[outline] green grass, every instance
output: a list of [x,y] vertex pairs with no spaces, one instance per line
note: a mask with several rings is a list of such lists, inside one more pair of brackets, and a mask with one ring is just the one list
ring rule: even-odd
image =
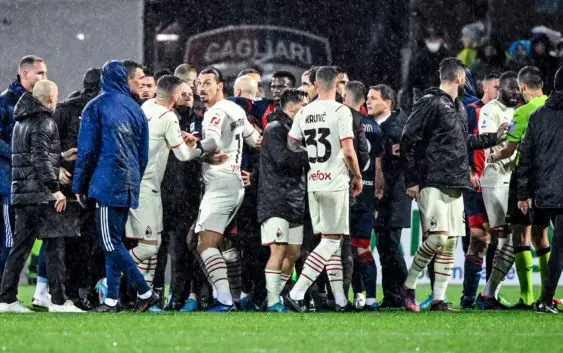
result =
[[[214,314],[208,313],[183,314],[179,313],[151,314],[60,314],[38,313],[28,315],[0,314],[0,352],[219,352],[305,352],[309,353],[326,352],[477,352],[484,353],[511,352],[534,352],[547,353],[560,352],[563,338],[563,315],[549,315],[532,312],[485,312],[477,310],[450,314],[425,312],[418,314],[395,311],[372,313],[321,313],[299,314],[235,313]],[[504,287],[502,291],[507,299],[515,301],[518,296],[518,287]],[[457,305],[461,286],[451,286],[448,292],[451,301]],[[33,288],[22,287],[19,297],[29,304]],[[428,286],[420,286],[418,292],[419,300],[429,293]]]

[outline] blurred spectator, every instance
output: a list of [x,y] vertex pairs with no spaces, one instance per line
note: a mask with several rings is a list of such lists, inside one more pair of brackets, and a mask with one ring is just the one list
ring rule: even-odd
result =
[[483,41],[477,49],[477,59],[471,67],[471,71],[475,82],[475,86],[478,96],[482,96],[483,92],[483,82],[485,77],[489,74],[496,72],[502,73],[505,69],[506,59],[505,51],[499,40],[495,38],[491,38]]
[[464,26],[461,32],[461,41],[463,44],[464,49],[459,53],[457,57],[463,62],[466,67],[470,67],[475,61],[477,57],[477,47],[480,42],[483,35],[485,31],[484,25],[480,22],[476,22]]
[[558,60],[558,64],[559,66],[563,65],[563,39],[561,39],[558,44],[556,50],[556,56]]
[[547,95],[553,90],[553,77],[558,67],[558,63],[556,58],[550,55],[550,51],[553,49],[552,44],[547,35],[542,33],[533,35],[531,43],[531,52],[530,56],[532,60],[532,64],[540,69],[542,73],[542,77],[544,84],[544,91]]
[[520,69],[526,66],[532,66],[532,61],[529,55],[530,53],[530,41],[524,40],[518,40],[513,42],[512,42],[508,50],[508,54],[510,55],[510,60],[507,62],[506,69],[512,71],[519,72]]
[[413,93],[413,98],[421,92],[430,87],[436,87],[440,84],[438,76],[439,65],[441,60],[449,56],[449,54],[443,39],[442,33],[433,28],[428,28],[424,39],[424,46],[415,54],[411,61],[411,66],[409,72],[408,86],[409,93]]

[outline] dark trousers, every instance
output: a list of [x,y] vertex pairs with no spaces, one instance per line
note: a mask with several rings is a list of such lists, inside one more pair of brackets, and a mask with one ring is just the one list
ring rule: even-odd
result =
[[107,298],[118,300],[121,274],[125,274],[136,292],[142,294],[148,292],[150,288],[139,271],[136,265],[128,251],[123,244],[123,239],[125,236],[125,226],[129,212],[129,208],[123,207],[113,207],[104,205],[100,205],[96,209],[96,227],[101,245],[106,257],[106,273],[108,289]]
[[13,234],[12,230],[14,227],[14,218],[13,209],[10,205],[10,196],[2,196],[2,222],[0,222],[1,227],[0,230],[0,279],[2,276],[6,260],[13,244]]
[[542,300],[547,303],[551,303],[555,294],[560,276],[563,270],[563,214],[559,209],[557,213],[552,215],[551,219],[554,225],[553,235],[550,258],[548,263],[547,278],[545,288],[545,292],[543,293]]
[[45,264],[49,287],[49,291],[52,297],[52,303],[58,305],[64,304],[66,300],[65,283],[66,270],[65,261],[65,238],[49,238],[43,240],[45,251]]
[[7,258],[0,288],[0,302],[7,303],[14,303],[17,299],[19,278],[27,259],[31,252],[34,243],[37,237],[37,233],[38,227],[44,219],[46,208],[53,207],[50,203],[40,205],[24,205],[14,207],[15,215],[15,225],[14,242],[10,252]]
[[379,234],[377,238],[377,247],[380,257],[382,273],[382,283],[384,298],[393,302],[400,300],[399,290],[406,279],[408,274],[408,269],[400,248],[401,233],[403,229],[399,228],[389,228]]

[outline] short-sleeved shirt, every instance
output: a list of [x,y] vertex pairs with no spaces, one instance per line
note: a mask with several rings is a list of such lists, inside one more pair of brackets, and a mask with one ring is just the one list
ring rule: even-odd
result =
[[211,138],[215,139],[217,146],[217,150],[226,153],[228,157],[227,161],[221,164],[215,165],[207,163],[203,163],[203,177],[206,184],[216,181],[227,181],[237,179],[242,183],[241,172],[241,164],[243,151],[244,139],[248,138],[253,134],[258,134],[247,118],[246,112],[237,104],[228,100],[222,100],[218,102],[205,113],[202,128],[203,139]]
[[[531,100],[526,104],[515,110],[513,118],[509,126],[507,134],[507,141],[511,142],[520,143],[526,131],[530,115],[536,110],[540,107],[544,105],[548,97],[545,95],[541,95],[543,96],[536,97]],[[517,155],[516,164],[517,166],[519,159]]]
[[178,118],[175,112],[161,105],[157,104],[155,99],[151,99],[142,104],[142,109],[148,119],[149,139],[149,156],[147,165],[142,179],[141,186],[149,187],[155,190],[160,190],[160,186],[163,179],[167,164],[170,151],[171,148],[175,148],[184,143],[181,134]]
[[[496,133],[501,125],[505,123],[510,123],[514,115],[514,108],[505,105],[497,99],[491,101],[481,108],[479,120],[479,134],[490,133]],[[516,155],[514,155],[491,164],[491,163],[486,162],[486,167],[493,168],[499,173],[506,174],[511,173],[514,168]],[[489,154],[501,150],[505,147],[506,143],[487,149],[486,153]]]
[[308,175],[308,191],[337,191],[349,189],[349,175],[342,152],[341,141],[354,138],[353,129],[353,120],[350,108],[331,100],[316,100],[301,109],[296,115],[290,132],[289,137],[295,140],[303,140],[307,150],[310,168]]

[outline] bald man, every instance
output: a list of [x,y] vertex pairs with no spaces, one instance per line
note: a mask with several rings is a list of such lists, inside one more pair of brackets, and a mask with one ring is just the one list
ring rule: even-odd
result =
[[249,75],[245,75],[240,77],[236,79],[234,86],[234,96],[241,97],[251,100],[255,98],[259,91],[258,86],[258,82],[253,78]]
[[46,262],[51,298],[45,292],[45,307],[52,312],[83,312],[67,299],[65,293],[64,241],[51,225],[60,223],[60,218],[55,215],[66,210],[66,199],[59,189],[59,166],[61,157],[71,160],[76,158],[76,150],[73,156],[66,153],[62,156],[57,125],[52,116],[58,100],[58,90],[54,81],[40,80],[34,85],[33,94],[25,92],[19,100],[14,109],[14,117],[15,123],[12,142],[12,177],[11,202],[15,211],[15,229],[14,244],[7,260],[0,290],[0,312],[15,312],[24,313],[30,310],[20,305],[17,299],[19,277],[39,232],[45,239]]

